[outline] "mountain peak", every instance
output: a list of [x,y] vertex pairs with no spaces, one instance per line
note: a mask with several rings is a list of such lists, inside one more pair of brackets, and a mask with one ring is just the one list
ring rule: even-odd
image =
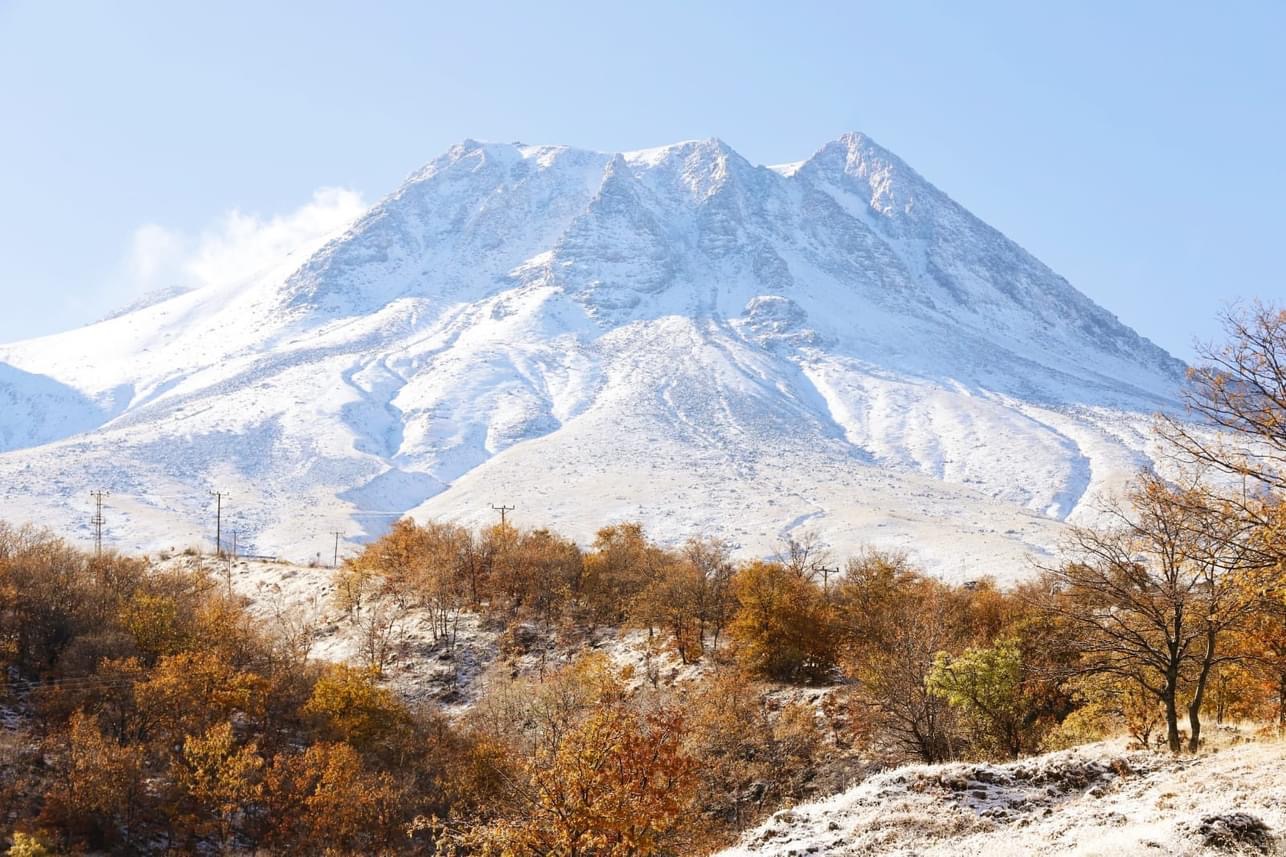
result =
[[877,144],[868,136],[859,132],[849,132],[824,145],[795,171],[800,174],[847,186],[867,199],[873,210],[883,215],[909,214],[913,211],[917,197],[941,195],[938,191],[895,155]]
[[694,158],[740,158],[733,148],[716,136],[703,139],[692,139],[650,148],[628,151],[622,153],[628,162],[651,167],[674,161],[682,161]]

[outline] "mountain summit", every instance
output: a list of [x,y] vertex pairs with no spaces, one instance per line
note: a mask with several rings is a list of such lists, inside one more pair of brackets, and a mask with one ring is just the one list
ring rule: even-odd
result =
[[125,548],[155,548],[209,537],[208,491],[226,492],[240,539],[262,552],[312,556],[335,530],[360,541],[402,514],[487,522],[492,502],[514,504],[520,525],[552,525],[584,539],[610,520],[639,519],[661,538],[720,534],[748,553],[765,553],[785,535],[814,529],[839,550],[867,542],[906,549],[943,574],[1021,573],[1024,554],[1049,550],[1063,521],[1088,514],[1089,502],[1148,461],[1147,415],[1172,405],[1183,366],[862,134],[848,134],[789,167],[756,167],[718,139],[612,154],[563,147],[461,142],[421,169],[343,233],[243,282],[184,291],[89,327],[0,349],[0,516],[70,527],[82,520],[89,489],[109,488],[108,535]]

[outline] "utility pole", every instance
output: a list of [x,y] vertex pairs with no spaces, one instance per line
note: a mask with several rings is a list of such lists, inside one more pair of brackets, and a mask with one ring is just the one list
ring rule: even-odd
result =
[[215,491],[210,493],[216,497],[216,557],[223,556],[223,545],[221,537],[221,512],[222,500],[225,495],[221,492]]
[[502,527],[506,526],[506,513],[515,509],[515,507],[510,505],[510,506],[503,505],[497,506],[495,504],[491,504],[491,508],[500,513]]
[[334,547],[334,554],[332,568],[338,568],[338,557],[339,541],[342,534],[340,531],[335,531],[333,534],[335,538]]
[[825,566],[821,566],[820,570],[823,575],[823,592],[824,600],[829,600],[828,582],[829,576],[832,574],[838,575],[840,571],[838,566],[832,568]]
[[102,535],[104,522],[103,511],[103,500],[104,496],[110,496],[109,492],[99,490],[91,492],[91,496],[95,498],[96,504],[96,509],[95,514],[91,520],[91,524],[95,526],[95,553],[96,557],[100,557],[102,548]]

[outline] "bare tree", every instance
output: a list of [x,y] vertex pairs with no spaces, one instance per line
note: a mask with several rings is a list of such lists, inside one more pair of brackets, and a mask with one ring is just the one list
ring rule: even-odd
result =
[[693,538],[686,543],[683,550],[684,559],[696,570],[700,580],[698,615],[698,636],[700,648],[705,651],[707,634],[711,639],[710,651],[717,653],[721,635],[736,609],[736,602],[732,582],[736,569],[731,560],[731,548],[726,542],[716,539],[699,539]]
[[786,535],[776,553],[776,561],[800,577],[812,581],[819,575],[830,560],[830,554],[820,535],[816,531],[808,530],[797,536],[790,534]]
[[1195,422],[1162,415],[1158,428],[1181,461],[1211,468],[1242,480],[1244,491],[1228,499],[1240,500],[1241,512],[1263,524],[1263,513],[1273,507],[1272,496],[1286,494],[1286,309],[1256,303],[1249,311],[1229,312],[1223,319],[1227,342],[1222,345],[1206,345],[1198,348],[1203,364],[1190,369],[1184,397],[1189,412],[1200,419]]
[[361,608],[355,611],[354,621],[357,629],[359,650],[368,667],[381,675],[405,640],[404,620],[408,609],[404,601],[394,595],[382,594],[367,599]]

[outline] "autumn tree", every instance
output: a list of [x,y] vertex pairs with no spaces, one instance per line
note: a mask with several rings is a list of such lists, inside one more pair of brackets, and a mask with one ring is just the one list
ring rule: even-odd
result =
[[146,679],[134,684],[134,720],[132,732],[141,737],[150,738],[162,735],[177,743],[189,735],[200,735],[213,726],[239,715],[256,721],[263,716],[267,681],[256,673],[235,669],[212,652],[182,652],[161,659]]
[[1080,558],[1052,571],[1053,592],[1045,608],[1076,630],[1074,649],[1082,653],[1084,670],[1113,674],[1131,681],[1155,697],[1165,711],[1168,746],[1176,753],[1180,748],[1179,721],[1181,708],[1187,707],[1190,750],[1198,748],[1200,736],[1200,713],[1209,677],[1216,665],[1238,658],[1237,652],[1221,647],[1231,631],[1247,621],[1253,609],[1256,586],[1245,581],[1259,567],[1246,549],[1247,524],[1152,476],[1144,475],[1130,495],[1131,506],[1112,511],[1116,526],[1109,530],[1076,529],[1071,546]]
[[263,761],[254,743],[239,745],[230,723],[225,722],[210,728],[200,735],[190,735],[184,740],[181,752],[173,763],[172,774],[184,811],[183,817],[190,832],[196,836],[213,836],[225,850],[231,843],[236,823],[241,814],[254,805],[261,795]]
[[545,530],[520,532],[507,525],[493,528],[487,532],[496,541],[492,553],[496,557],[491,578],[493,590],[493,613],[498,612],[510,620],[535,619],[547,633],[563,616],[583,584],[583,561],[581,551],[574,543]]
[[619,625],[626,619],[629,606],[640,592],[659,575],[660,570],[672,561],[666,552],[648,540],[641,525],[637,523],[623,523],[600,529],[589,553],[585,556],[581,592],[586,605],[588,618],[606,624]]
[[697,781],[696,762],[682,750],[683,721],[676,712],[663,710],[643,715],[620,703],[602,706],[528,762],[525,782],[517,785],[518,811],[456,834],[455,843],[484,855],[523,857],[598,855],[605,857],[643,857],[671,852],[683,839],[682,822],[689,817],[690,805]]
[[410,720],[405,707],[385,688],[378,685],[372,672],[336,663],[328,667],[316,682],[311,696],[300,712],[311,719],[320,735],[328,740],[347,742],[363,752],[378,755],[396,754],[402,750],[406,739],[411,737]]
[[319,853],[337,851],[348,853],[374,853],[389,848],[401,837],[400,820],[402,797],[398,784],[390,773],[370,770],[355,749],[344,743],[318,743],[299,753],[282,753],[276,757],[264,775],[264,797],[267,827],[266,843],[286,853]]
[[707,832],[712,845],[722,844],[730,833],[736,833],[759,821],[765,811],[804,796],[804,788],[816,772],[818,762],[823,758],[824,742],[811,707],[803,703],[789,703],[774,711],[761,687],[740,669],[719,669],[685,699],[686,724],[685,748],[699,763],[700,776],[696,803],[701,814],[701,828]]
[[633,622],[648,628],[650,633],[658,627],[667,632],[681,661],[686,664],[698,659],[702,649],[701,620],[705,582],[698,568],[679,557],[673,556],[656,570],[656,576],[635,596],[629,611]]
[[952,758],[958,745],[955,715],[945,699],[928,691],[925,680],[939,651],[957,651],[969,638],[962,599],[945,584],[919,574],[901,554],[867,550],[850,560],[832,599],[842,637],[844,671],[856,680],[854,693],[863,710],[873,741],[896,757],[938,762]]
[[808,575],[780,563],[755,561],[740,569],[733,580],[733,591],[739,605],[728,630],[737,645],[738,658],[751,669],[764,675],[788,681],[821,681],[831,677],[836,664],[838,643],[834,614],[821,589]]
[[735,613],[737,605],[733,584],[736,569],[731,559],[731,547],[723,540],[708,538],[691,538],[685,544],[682,552],[684,560],[698,573],[700,585],[696,612],[698,627],[698,640],[704,652],[708,638],[711,650],[717,652],[721,636]]
[[454,648],[460,615],[470,600],[468,567],[472,561],[472,537],[468,530],[457,525],[431,522],[419,527],[410,526],[413,535],[415,555],[403,583],[414,599],[415,603],[428,611],[433,641],[442,643],[448,651]]
[[1251,639],[1257,640],[1257,652],[1245,663],[1269,684],[1270,692],[1278,698],[1278,726],[1286,724],[1286,668],[1281,641],[1282,591],[1286,590],[1286,444],[1286,307],[1257,303],[1223,315],[1224,342],[1199,346],[1199,363],[1189,370],[1184,396],[1191,420],[1168,415],[1160,420],[1160,432],[1182,464],[1211,470],[1219,478],[1206,480],[1205,489],[1211,505],[1255,527],[1252,545],[1267,582],[1262,584],[1260,609],[1254,618]]
[[144,808],[147,797],[144,781],[145,749],[140,745],[123,745],[103,734],[92,716],[79,711],[71,717],[67,736],[67,774],[46,798],[45,818],[55,822],[94,849],[120,845],[130,848],[138,818]]
[[85,607],[89,603],[85,556],[47,531],[31,527],[16,528],[0,524],[0,653],[22,671],[37,671],[52,668],[64,649],[89,622]]

